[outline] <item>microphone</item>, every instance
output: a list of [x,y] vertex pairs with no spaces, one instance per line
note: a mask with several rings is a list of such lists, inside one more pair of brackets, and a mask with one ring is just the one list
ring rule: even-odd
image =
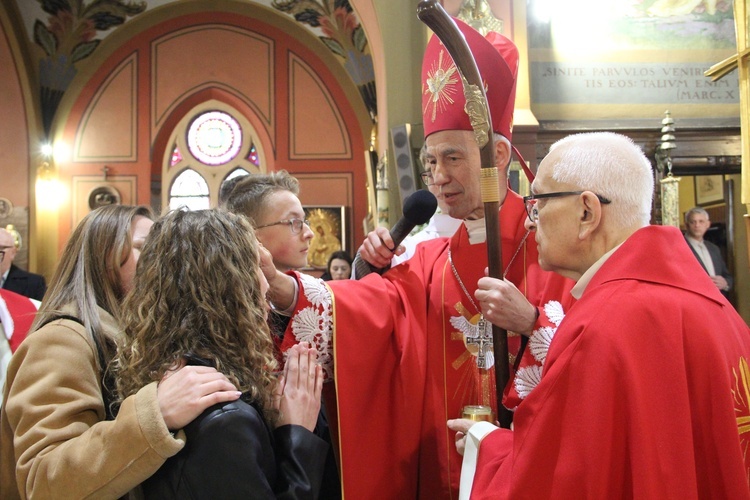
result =
[[[426,223],[430,219],[437,209],[437,200],[434,195],[427,190],[422,189],[414,192],[404,200],[403,215],[390,230],[391,237],[394,242],[394,251],[409,233],[418,225]],[[361,279],[369,273],[379,271],[362,258],[358,252],[354,259],[353,266],[355,273],[355,279]]]

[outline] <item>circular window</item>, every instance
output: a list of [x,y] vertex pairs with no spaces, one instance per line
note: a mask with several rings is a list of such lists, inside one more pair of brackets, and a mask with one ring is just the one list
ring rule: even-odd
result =
[[213,111],[199,115],[190,125],[187,136],[188,146],[192,155],[202,163],[213,166],[225,164],[235,158],[242,144],[242,133],[239,123],[229,115],[223,112]]

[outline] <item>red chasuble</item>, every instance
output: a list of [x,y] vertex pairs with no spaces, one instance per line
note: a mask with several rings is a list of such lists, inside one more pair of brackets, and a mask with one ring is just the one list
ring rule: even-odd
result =
[[25,338],[32,324],[37,311],[37,307],[31,299],[8,290],[0,289],[0,322],[2,322],[12,352],[15,352],[18,347]]
[[[454,434],[446,428],[446,420],[460,417],[464,405],[486,404],[495,408],[494,368],[480,369],[477,365],[477,346],[467,347],[466,335],[478,318],[478,312],[459,284],[448,261],[449,246],[457,272],[472,298],[487,263],[486,243],[469,245],[467,231],[463,224],[453,238],[433,240],[420,244],[414,257],[381,276],[373,274],[360,281],[347,280],[322,282],[301,276],[300,299],[283,344],[305,340],[319,346],[325,360],[331,354],[326,342],[333,324],[333,360],[338,410],[336,415],[329,409],[329,416],[337,417],[342,480],[345,497],[353,499],[382,498],[457,498],[461,460],[454,447]],[[508,268],[507,277],[536,305],[542,307],[551,299],[567,303],[572,282],[539,268],[533,232],[522,245],[526,213],[521,198],[510,191],[500,213],[504,267]],[[521,340],[517,335],[509,335],[509,352],[516,353]]]
[[733,499],[750,498],[748,487],[750,461],[750,329],[710,281],[675,228],[651,226],[637,231],[599,268],[578,302],[566,313],[550,347],[541,382],[515,412],[514,431],[494,430],[481,441],[471,498],[630,498],[661,499],[710,498]]

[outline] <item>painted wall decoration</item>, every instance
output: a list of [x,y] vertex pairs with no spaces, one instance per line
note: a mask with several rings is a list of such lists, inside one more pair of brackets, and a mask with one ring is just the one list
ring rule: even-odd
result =
[[716,82],[702,75],[709,67],[736,52],[731,0],[572,0],[568,2],[554,2],[550,0],[530,0],[528,14],[532,108],[540,119],[555,120],[586,119],[655,118],[668,109],[681,118],[723,118],[739,116],[738,79],[736,73]]
[[[47,137],[60,100],[80,67],[79,63],[91,55],[104,38],[132,18],[152,9],[169,4],[177,4],[181,0],[16,0],[27,30],[40,51],[39,74],[41,93],[42,123]],[[372,120],[376,121],[377,109],[374,69],[365,32],[351,5],[349,0],[246,0],[250,3],[265,5],[293,18],[320,39],[329,50],[337,56],[357,87]]]
[[147,9],[146,1],[110,0],[106,1],[94,0],[87,3],[83,0],[37,0],[44,12],[49,15],[46,23],[38,19],[34,22],[33,33],[34,41],[43,51],[45,55],[39,62],[42,120],[45,134],[49,135],[52,120],[62,97],[76,73],[75,64],[90,56],[101,41],[95,38],[98,32],[109,30],[124,23],[128,17],[138,15]]
[[377,115],[377,106],[374,70],[371,56],[369,52],[366,35],[348,0],[273,0],[271,4],[273,8],[293,16],[296,21],[312,28],[321,28],[323,35],[318,37],[334,54],[342,59],[346,70],[357,86],[367,109],[374,122]]

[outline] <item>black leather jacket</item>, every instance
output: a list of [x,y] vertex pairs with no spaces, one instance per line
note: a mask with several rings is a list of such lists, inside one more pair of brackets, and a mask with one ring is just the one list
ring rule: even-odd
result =
[[184,429],[187,436],[186,445],[182,451],[170,459],[142,486],[146,499],[251,499],[318,499],[329,445],[302,426],[286,425],[271,431],[256,407],[241,400],[213,406],[205,411]]

